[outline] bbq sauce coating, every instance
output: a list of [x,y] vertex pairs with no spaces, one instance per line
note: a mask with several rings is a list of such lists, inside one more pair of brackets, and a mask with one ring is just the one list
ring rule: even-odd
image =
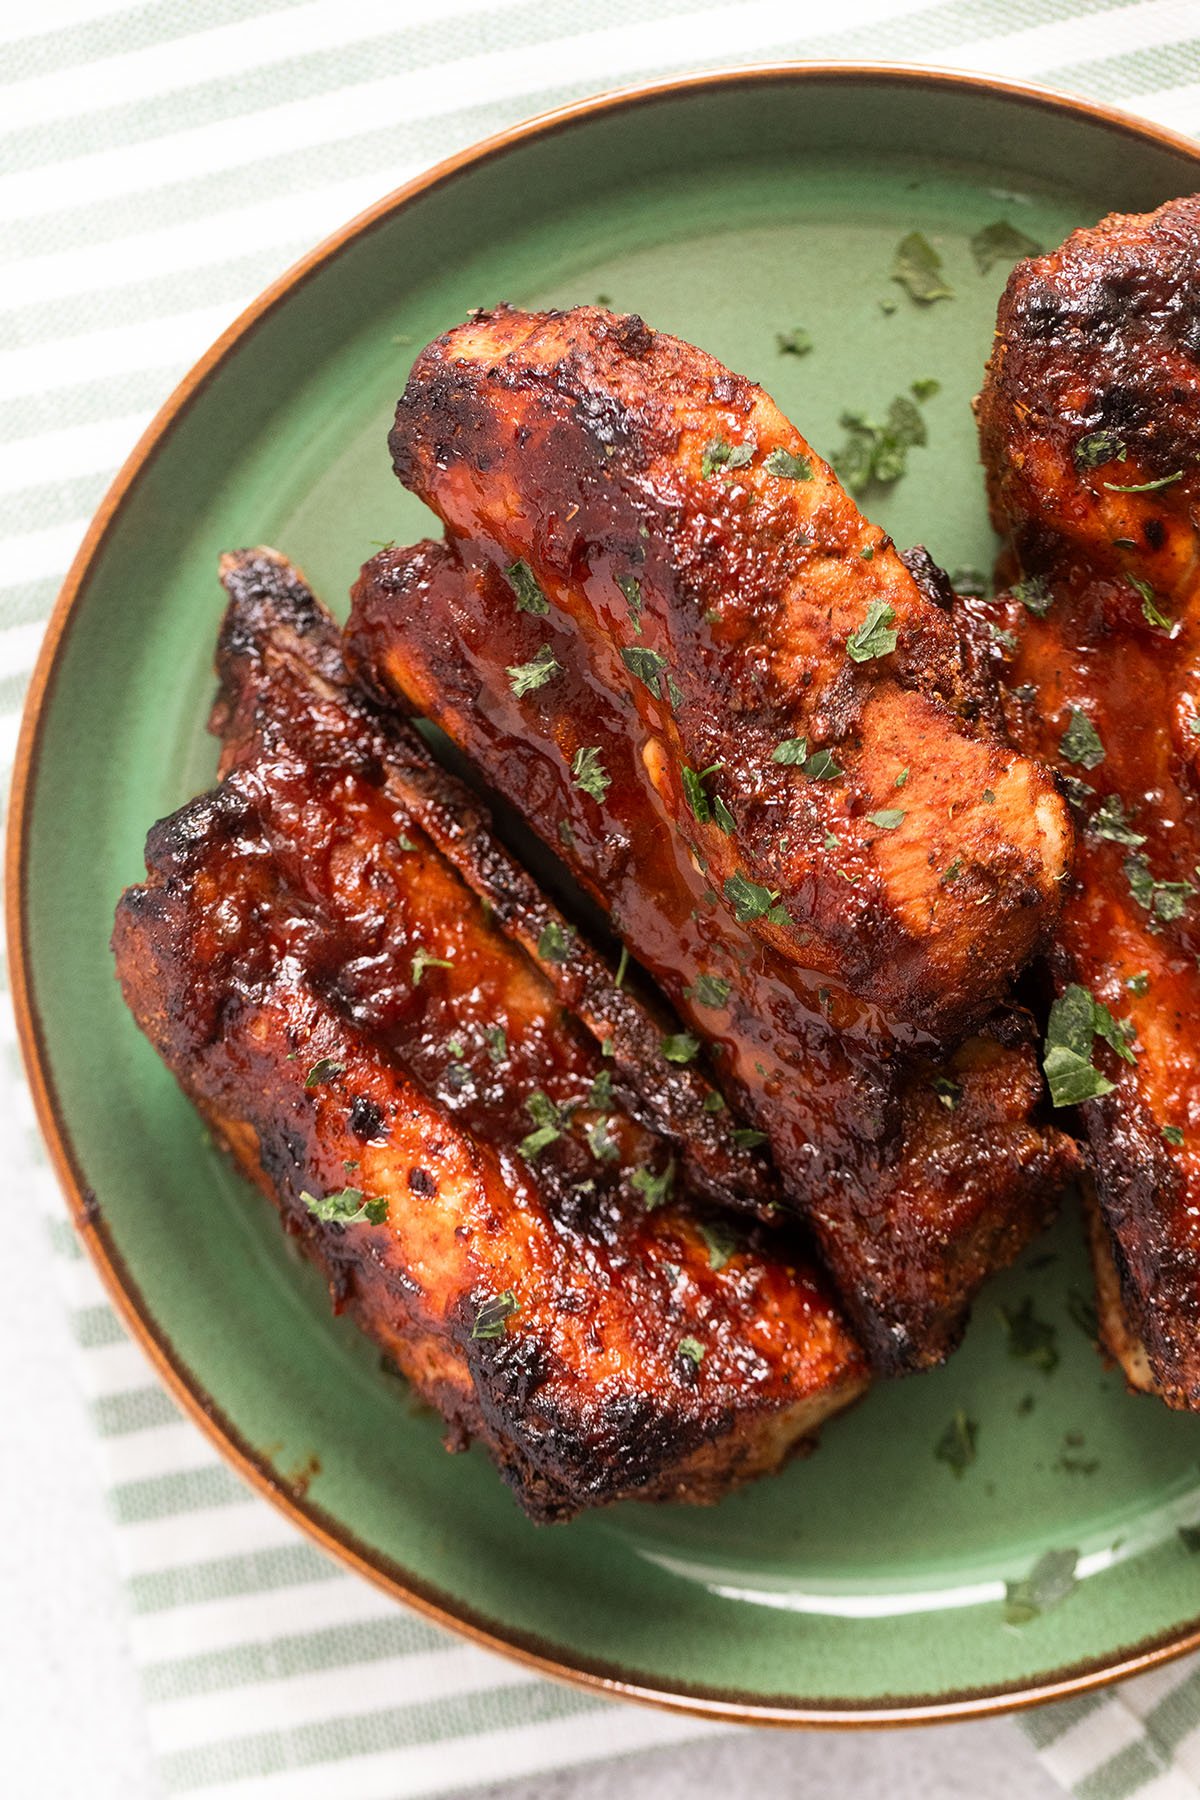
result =
[[[828,469],[761,391],[698,350],[629,318],[582,306],[569,313],[526,314],[502,307],[440,337],[418,356],[389,441],[398,476],[502,571],[508,569],[581,628],[602,686],[628,695],[659,758],[658,786],[669,814],[699,845],[722,905],[732,884],[747,877],[779,901],[753,918],[752,931],[784,956],[937,1035],[959,1031],[985,1015],[1052,926],[1071,843],[1063,805],[1043,773],[975,723],[978,709],[951,620],[926,598],[884,535],[864,520]],[[711,782],[735,826],[690,818],[682,772],[720,765]],[[842,773],[830,782],[773,758],[782,741],[831,754]],[[896,778],[909,770],[902,802]]]
[[[1079,1109],[1095,1166],[1098,1201],[1127,1314],[1107,1335],[1135,1386],[1146,1386],[1147,1370],[1170,1405],[1200,1407],[1200,873],[1200,601],[1196,531],[1200,492],[1200,202],[1195,196],[1141,217],[1112,216],[1052,254],[1017,266],[1001,301],[996,342],[978,408],[994,520],[1012,544],[1001,573],[1034,583],[977,612],[1003,685],[1013,741],[1069,776],[1078,800],[1079,849],[1054,952],[1058,985],[1080,982],[1132,1028],[1136,1065],[1129,1068],[1098,1042],[1096,1061],[1116,1087]],[[1074,715],[1084,715],[1097,741],[1078,725],[1068,736]],[[1101,1266],[1101,1290],[1111,1295],[1112,1276]]]
[[[1010,1259],[1046,1217],[1077,1161],[1070,1141],[1034,1122],[1042,1090],[1026,1019],[1010,1011],[949,1056],[930,1056],[916,1033],[787,959],[716,904],[697,846],[679,832],[656,783],[652,742],[628,694],[604,690],[574,620],[514,608],[503,577],[466,547],[424,544],[409,550],[388,548],[367,564],[354,590],[346,650],[352,666],[375,691],[435,720],[589,888],[708,1051],[713,1074],[737,1106],[767,1134],[788,1202],[810,1222],[876,1368],[894,1373],[940,1360],[958,1339],[971,1296],[986,1273]],[[570,771],[580,748],[596,750],[608,784],[600,795],[581,788]],[[556,665],[552,678],[518,695],[509,672],[550,651]]]
[[[821,1419],[863,1390],[864,1362],[795,1235],[731,1222],[696,1202],[682,1163],[657,1206],[635,1184],[636,1171],[664,1180],[677,1148],[638,1117],[594,1037],[433,844],[401,792],[420,752],[410,740],[397,759],[405,779],[392,786],[389,738],[377,717],[347,690],[336,657],[336,631],[291,570],[270,552],[247,552],[224,563],[234,597],[222,637],[223,693],[214,718],[225,735],[222,784],[151,830],[146,884],[128,890],[118,908],[114,944],[122,987],[140,1026],[327,1276],[333,1296],[444,1414],[455,1437],[479,1436],[532,1517],[551,1520],[623,1496],[711,1501],[737,1482],[778,1467]],[[344,1225],[318,1219],[302,1195],[327,1196],[349,1186],[386,1205],[386,1217]],[[535,1153],[525,1142],[535,1123],[523,1104],[531,1081],[557,1111],[561,1134]],[[412,965],[419,951],[450,964]]]

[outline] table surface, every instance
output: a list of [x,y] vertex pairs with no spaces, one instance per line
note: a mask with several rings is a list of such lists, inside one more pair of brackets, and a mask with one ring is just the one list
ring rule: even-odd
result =
[[[5,1391],[3,1460],[0,1464],[0,1578],[4,1623],[0,1654],[0,1735],[9,1793],[33,1800],[153,1800],[159,1794],[128,1640],[113,1534],[105,1509],[97,1448],[76,1376],[75,1357],[45,1222],[35,1208],[22,1208],[19,1182],[9,1189],[6,1245],[10,1269],[19,1271],[0,1310],[0,1361]],[[764,1800],[801,1793],[809,1800],[852,1794],[859,1800],[985,1800],[1061,1800],[1061,1790],[1040,1768],[1027,1742],[1010,1721],[995,1721],[925,1730],[812,1734],[740,1732],[692,1746],[651,1752],[622,1763],[505,1784],[486,1792],[512,1800],[684,1800],[702,1792],[755,1793]],[[16,1145],[0,1152],[10,1172],[22,1162]],[[354,1800],[349,1786],[327,1800]]]

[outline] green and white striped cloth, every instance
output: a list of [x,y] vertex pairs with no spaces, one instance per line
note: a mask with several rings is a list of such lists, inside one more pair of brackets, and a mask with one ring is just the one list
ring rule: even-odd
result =
[[[925,60],[1047,82],[1128,106],[1179,130],[1200,132],[1199,0],[839,0],[810,35],[787,0],[436,0],[433,8],[385,0],[45,0],[0,15],[0,251],[7,263],[0,343],[0,753],[7,783],[22,696],[54,595],[96,502],[153,410],[233,315],[301,252],[364,205],[437,159],[519,118],[604,87],[687,69],[798,56]],[[4,1119],[12,1127],[11,1192],[39,1193],[59,1257],[106,1470],[129,1601],[129,1625],[164,1792],[248,1800],[398,1800],[693,1738],[714,1727],[562,1689],[429,1626],[327,1560],[232,1475],[161,1390],[117,1323],[71,1234],[35,1134],[6,1017]],[[1200,1667],[1194,1661],[1026,1718],[1026,1729],[1055,1778],[1086,1800],[1195,1800],[1200,1793]]]

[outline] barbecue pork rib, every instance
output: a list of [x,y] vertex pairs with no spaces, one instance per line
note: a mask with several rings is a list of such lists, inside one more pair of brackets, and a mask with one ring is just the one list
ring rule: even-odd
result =
[[[865,1362],[795,1235],[733,1219],[698,1199],[689,1159],[522,943],[480,896],[503,888],[504,852],[488,867],[477,813],[459,848],[474,885],[437,848],[424,820],[458,808],[456,785],[346,685],[334,626],[282,558],[257,550],[224,559],[223,577],[232,595],[218,654],[223,687],[213,721],[224,737],[221,784],[150,831],[146,880],[119,903],[113,944],[123,990],[137,1021],[245,1171],[260,1184],[329,1282],[333,1297],[445,1416],[454,1439],[479,1438],[532,1518],[551,1521],[620,1497],[706,1501],[778,1465],[866,1386]],[[705,1084],[658,1053],[641,1087],[678,1086],[664,1106],[682,1120]],[[589,1004],[628,1023],[637,1003],[590,976]],[[541,955],[573,961],[584,946],[551,935]]]
[[596,681],[632,703],[651,776],[677,829],[695,844],[724,907],[751,913],[751,931],[785,957],[936,1035],[959,1032],[986,1015],[1052,926],[1070,853],[1070,820],[1046,773],[974,722],[980,709],[954,626],[762,390],[682,341],[593,307],[532,315],[501,306],[447,332],[418,355],[389,440],[397,476],[509,579],[511,606],[572,618],[585,638]]
[[[654,774],[633,702],[597,681],[584,634],[565,614],[531,614],[514,607],[505,577],[471,547],[427,543],[408,550],[388,548],[366,565],[355,588],[345,647],[350,664],[371,689],[435,720],[485,777],[555,848],[708,1049],[709,1065],[728,1096],[768,1135],[788,1203],[807,1217],[876,1368],[889,1374],[939,1361],[955,1345],[979,1281],[1009,1260],[1042,1223],[1077,1162],[1071,1140],[1034,1122],[1043,1090],[1026,1015],[1007,1010],[948,1055],[931,1053],[926,1041],[847,993],[840,984],[803,970],[719,904],[693,842],[682,838]],[[571,772],[586,750],[604,779],[581,785]]]
[[[1196,536],[1200,507],[1200,199],[1194,196],[1143,217],[1113,216],[1046,256],[1017,265],[1000,305],[997,338],[977,410],[995,523],[1011,537],[1004,578],[1023,577],[996,605],[975,608],[991,639],[1013,740],[1061,770],[1076,803],[1080,825],[1078,862],[1052,957],[1059,992],[1083,987],[1115,1017],[1117,1051],[1095,1036],[1093,1088],[1113,1087],[1084,1101],[1079,1112],[1093,1158],[1100,1221],[1093,1233],[1106,1342],[1136,1387],[1152,1386],[1174,1407],[1200,1408],[1200,846],[1200,594]],[[1086,1017],[1082,1058],[1094,1043]]]

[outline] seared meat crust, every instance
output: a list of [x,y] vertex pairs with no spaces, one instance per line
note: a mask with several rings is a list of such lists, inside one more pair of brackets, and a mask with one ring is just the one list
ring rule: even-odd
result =
[[[761,391],[703,353],[632,318],[582,306],[569,313],[485,312],[439,338],[418,356],[389,441],[398,476],[517,585],[516,602],[565,614],[580,628],[599,684],[632,701],[667,816],[700,849],[723,907],[747,878],[779,899],[750,928],[780,954],[937,1035],[960,1031],[986,1014],[1053,924],[1070,849],[1070,824],[1046,774],[974,722],[980,710],[951,620],[920,588],[883,534],[864,520],[826,466]],[[684,771],[712,770],[708,788],[727,812],[698,820],[688,802]],[[774,761],[779,745],[803,739],[809,756],[828,751],[842,773],[825,781],[798,760]]]
[[[1112,216],[1050,255],[1017,266],[1001,303],[998,333],[978,411],[994,519],[1013,545],[1004,573],[1027,583],[979,616],[1010,636],[991,639],[1013,740],[1069,777],[1082,824],[1076,872],[1053,953],[1058,984],[1082,983],[1132,1030],[1133,1068],[1097,1042],[1098,1063],[1116,1087],[1081,1107],[1106,1235],[1095,1234],[1108,1341],[1136,1387],[1151,1379],[1172,1406],[1200,1408],[1200,875],[1200,589],[1197,585],[1197,520],[1200,510],[1200,196],[1140,217]],[[1114,1268],[1127,1318],[1116,1318]]]
[[[737,1482],[778,1467],[822,1418],[863,1391],[864,1361],[795,1235],[736,1224],[697,1201],[690,1160],[586,1025],[571,1013],[516,933],[491,914],[424,828],[445,778],[431,772],[423,801],[409,804],[423,752],[403,733],[399,750],[377,716],[345,686],[332,624],[279,557],[250,551],[224,563],[232,599],[220,646],[224,688],[214,719],[225,735],[222,784],[152,829],[146,883],[128,890],[118,908],[113,945],[124,993],[142,1029],[329,1280],[333,1296],[445,1416],[455,1437],[478,1436],[531,1516],[550,1520],[620,1497],[713,1500]],[[350,1184],[387,1214],[346,1224],[318,1217],[303,1196],[331,1196]],[[604,992],[597,974],[587,989],[596,1007],[623,1017],[634,1001]]]
[[[893,1373],[939,1361],[958,1340],[971,1296],[988,1272],[1008,1261],[1045,1219],[1077,1162],[1071,1141],[1034,1122],[1042,1091],[1028,1021],[1010,1009],[949,1056],[931,1057],[915,1038],[839,985],[803,970],[718,905],[696,846],[682,839],[655,777],[654,754],[627,693],[607,694],[595,675],[584,636],[572,618],[524,613],[513,606],[505,578],[469,547],[425,544],[410,550],[387,549],[367,564],[356,587],[346,651],[357,674],[377,692],[435,720],[505,798],[532,823],[599,903],[709,1051],[714,1079],[768,1137],[788,1200],[810,1222],[876,1368]],[[553,678],[518,695],[507,672],[549,651],[555,663]],[[571,775],[572,763],[585,747],[596,751],[608,782],[602,792],[585,791]]]

